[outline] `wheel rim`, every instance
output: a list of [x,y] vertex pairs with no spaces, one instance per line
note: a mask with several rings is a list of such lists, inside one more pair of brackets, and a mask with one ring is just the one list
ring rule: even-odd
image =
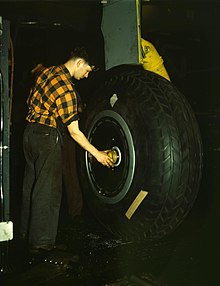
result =
[[117,113],[111,110],[105,110],[96,115],[91,124],[88,133],[88,140],[100,150],[109,150],[108,155],[115,161],[115,166],[110,169],[100,164],[86,152],[85,154],[86,170],[92,190],[96,197],[100,200],[106,202],[104,203],[112,204],[116,203],[123,199],[130,187],[133,179],[135,167],[135,154],[133,140],[128,126],[122,117]]

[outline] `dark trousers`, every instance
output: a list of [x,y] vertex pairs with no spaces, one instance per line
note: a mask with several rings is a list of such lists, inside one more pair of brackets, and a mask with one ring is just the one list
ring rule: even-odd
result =
[[21,219],[20,232],[22,238],[28,238],[29,246],[54,245],[56,239],[58,224],[62,190],[62,158],[61,139],[56,129],[38,123],[28,124],[24,132],[23,146],[26,163],[23,185],[23,190],[21,214]]
[[68,212],[71,218],[73,218],[76,216],[81,215],[82,208],[83,204],[82,195],[78,178],[76,159],[77,143],[71,138],[69,134],[66,134],[63,138],[63,147],[62,151],[63,153],[63,182],[67,200]]

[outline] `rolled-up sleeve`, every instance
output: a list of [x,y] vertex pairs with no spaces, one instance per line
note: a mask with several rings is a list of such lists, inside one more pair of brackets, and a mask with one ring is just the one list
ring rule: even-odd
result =
[[63,122],[65,126],[68,126],[72,121],[79,120],[79,117],[77,109],[77,100],[76,95],[74,91],[68,91],[59,96],[56,101],[57,109],[59,115]]

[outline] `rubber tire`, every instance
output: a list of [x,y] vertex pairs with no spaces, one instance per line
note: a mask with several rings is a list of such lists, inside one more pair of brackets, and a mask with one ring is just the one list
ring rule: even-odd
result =
[[[156,74],[139,68],[127,67],[123,66],[106,72],[104,81],[101,86],[95,93],[90,95],[90,101],[81,123],[81,128],[90,141],[99,149],[107,149],[111,146],[103,138],[110,136],[107,131],[96,136],[97,124],[101,124],[101,130],[110,129],[106,117],[121,126],[122,132],[127,133],[118,141],[123,145],[123,138],[130,140],[126,145],[128,158],[128,169],[133,167],[133,172],[128,171],[125,175],[130,176],[130,182],[124,181],[127,185],[125,189],[121,188],[119,192],[109,194],[99,190],[91,179],[91,163],[87,153],[80,151],[78,157],[80,179],[84,200],[97,218],[108,230],[124,240],[134,241],[153,240],[161,238],[171,232],[180,224],[191,209],[197,196],[201,178],[202,168],[202,143],[197,121],[191,108],[184,96],[179,92],[173,84]],[[149,192],[129,220],[125,214],[141,190]],[[94,172],[100,172],[100,178],[114,180],[114,175],[107,173],[112,171],[101,165]],[[111,107],[110,100],[113,94],[117,94],[117,101]],[[104,181],[103,188],[107,187]]]

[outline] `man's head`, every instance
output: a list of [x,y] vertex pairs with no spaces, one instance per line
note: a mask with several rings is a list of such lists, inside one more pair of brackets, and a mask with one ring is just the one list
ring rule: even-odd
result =
[[66,66],[70,72],[71,76],[78,80],[85,78],[87,78],[90,72],[94,69],[94,65],[90,63],[88,54],[84,48],[82,47],[78,47],[80,48],[75,48],[71,53],[69,60],[65,63]]

